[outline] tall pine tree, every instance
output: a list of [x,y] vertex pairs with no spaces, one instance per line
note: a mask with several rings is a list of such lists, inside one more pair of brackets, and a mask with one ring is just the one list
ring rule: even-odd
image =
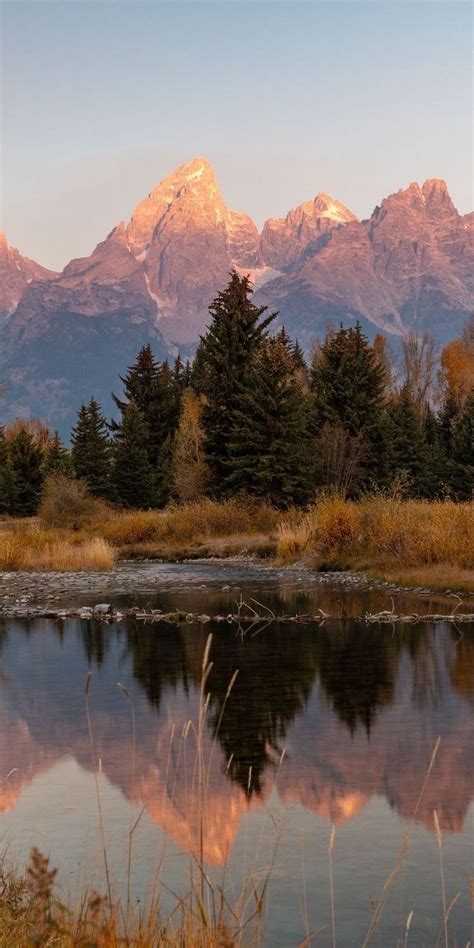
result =
[[113,487],[115,499],[124,507],[145,509],[154,505],[154,485],[153,472],[149,458],[148,445],[149,431],[142,413],[134,401],[131,401],[124,410],[120,427],[115,437],[114,450]]
[[194,385],[205,398],[203,425],[205,432],[205,453],[211,472],[213,493],[219,496],[226,496],[234,489],[232,484],[233,458],[231,443],[238,423],[238,414],[243,396],[251,384],[251,368],[255,355],[268,336],[268,327],[277,314],[265,315],[267,307],[256,307],[250,298],[252,292],[248,276],[241,277],[233,270],[228,286],[218,294],[209,309],[211,321],[208,331],[199,344],[194,372]]
[[99,404],[95,399],[91,398],[90,402],[79,409],[77,422],[72,431],[72,449],[71,454],[75,475],[86,482],[90,493],[94,496],[106,499],[110,498],[111,448],[107,425]]
[[28,430],[22,428],[12,437],[9,448],[11,471],[15,489],[13,508],[13,514],[20,516],[31,516],[35,514],[39,504],[43,482],[43,451]]
[[449,472],[449,483],[454,496],[459,500],[474,500],[474,392],[467,399],[462,413],[453,434],[451,448],[451,455],[448,466]]
[[[160,506],[168,500],[170,491],[170,469],[173,439],[178,426],[181,396],[185,379],[189,372],[178,357],[172,370],[167,362],[160,363],[155,359],[150,345],[145,345],[140,351],[135,361],[121,380],[124,387],[124,398],[113,397],[123,419],[125,410],[132,401],[140,411],[144,422],[148,430],[147,445],[148,458],[154,475],[155,503]],[[122,421],[112,422],[112,430],[118,433]]]
[[230,437],[228,485],[231,492],[242,492],[268,501],[278,507],[285,508],[293,504],[304,504],[309,499],[312,489],[311,467],[309,398],[297,376],[300,361],[295,359],[294,348],[285,333],[279,333],[276,337],[265,340],[253,357],[247,384],[233,413],[234,427]]
[[43,471],[45,478],[53,474],[62,474],[71,477],[74,473],[71,456],[63,444],[57,430],[53,436],[47,447],[44,460]]
[[7,442],[6,440],[4,427],[0,425],[0,515],[5,514],[12,514],[14,510],[15,493],[11,466]]
[[388,455],[390,479],[394,480],[404,475],[407,479],[407,491],[410,496],[419,496],[422,491],[422,482],[425,468],[427,452],[425,437],[420,417],[406,384],[393,400],[387,410]]
[[336,426],[340,425],[353,437],[362,435],[365,443],[365,455],[362,463],[367,484],[375,480],[382,482],[386,475],[386,440],[383,415],[384,409],[386,371],[358,325],[354,328],[345,329],[342,325],[337,333],[329,333],[322,347],[318,351],[312,366],[311,383],[314,400],[314,421],[316,433],[320,432],[325,425]]

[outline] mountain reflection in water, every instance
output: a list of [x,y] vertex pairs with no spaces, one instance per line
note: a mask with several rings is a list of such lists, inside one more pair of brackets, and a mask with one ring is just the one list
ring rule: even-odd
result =
[[[446,624],[392,629],[349,622],[320,627],[271,625],[256,635],[243,637],[225,625],[149,626],[130,620],[117,627],[73,620],[58,626],[44,621],[12,622],[2,627],[0,661],[0,810],[5,813],[14,809],[23,789],[62,758],[73,757],[84,770],[92,768],[82,686],[88,667],[93,671],[91,706],[96,752],[105,775],[128,799],[144,802],[150,818],[159,824],[186,850],[196,850],[199,838],[199,802],[194,770],[194,740],[187,721],[197,722],[203,653],[209,632],[213,633],[207,689],[210,695],[204,744],[204,759],[211,762],[204,857],[212,864],[222,864],[230,851],[243,813],[249,808],[257,809],[269,799],[278,769],[278,791],[283,802],[296,802],[338,825],[355,816],[373,795],[382,795],[401,817],[410,819],[437,736],[441,737],[440,749],[415,819],[431,829],[436,808],[444,832],[460,832],[474,792],[474,757],[472,750],[474,695],[474,638],[468,629],[463,636]],[[132,743],[129,706],[116,685],[123,681],[133,697],[136,724],[135,775],[132,783]],[[237,668],[239,674],[226,701],[229,683]]]

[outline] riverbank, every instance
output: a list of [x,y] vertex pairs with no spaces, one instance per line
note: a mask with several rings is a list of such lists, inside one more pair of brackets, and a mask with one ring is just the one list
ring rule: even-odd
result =
[[258,557],[282,567],[301,562],[314,571],[353,570],[365,572],[370,578],[409,587],[474,594],[474,505],[468,503],[426,502],[378,497],[369,497],[358,502],[333,497],[323,498],[307,510],[280,512],[265,504],[243,504],[233,500],[219,503],[208,500],[157,511],[119,511],[103,506],[91,518],[65,525],[46,524],[39,519],[3,521],[0,525],[0,570],[6,572],[29,571],[93,572],[113,570],[118,559],[157,559],[172,562],[210,557]]

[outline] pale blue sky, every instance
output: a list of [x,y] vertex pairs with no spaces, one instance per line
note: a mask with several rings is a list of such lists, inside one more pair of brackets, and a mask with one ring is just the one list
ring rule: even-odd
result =
[[431,2],[360,0],[321,2],[175,0],[171,2],[97,0],[5,0],[2,12],[2,226],[11,242],[43,264],[60,268],[73,256],[89,253],[120,218],[128,218],[134,205],[176,165],[202,154],[214,164],[226,201],[233,209],[249,212],[260,226],[267,216],[278,216],[324,189],[364,217],[388,193],[427,177],[444,177],[461,212],[471,210],[471,8],[469,2]]

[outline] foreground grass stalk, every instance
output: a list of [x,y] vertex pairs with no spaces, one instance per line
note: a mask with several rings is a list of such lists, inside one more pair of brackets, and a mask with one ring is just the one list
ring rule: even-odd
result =
[[448,939],[448,916],[446,906],[446,897],[444,871],[443,857],[442,838],[437,812],[435,809],[433,812],[436,841],[439,853],[441,887],[442,893],[443,915],[444,936],[445,944],[445,948],[449,948]]
[[332,936],[332,940],[333,948],[336,948],[336,935],[335,912],[334,884],[333,875],[333,861],[332,857],[335,839],[336,831],[334,824],[332,826],[328,847],[329,867],[330,890],[331,908]]
[[89,695],[91,680],[91,674],[89,671],[86,677],[84,692],[85,696],[86,713],[90,744],[94,770],[94,775],[99,821],[99,828],[102,845],[102,851],[109,903],[109,910],[112,914],[112,892],[107,853],[103,815],[101,798],[98,775],[98,768],[92,728],[89,701]]
[[116,685],[122,692],[128,700],[131,712],[132,734],[132,778],[128,842],[127,865],[127,896],[126,917],[128,922],[130,913],[131,901],[131,878],[132,856],[132,842],[133,834],[138,822],[133,823],[133,803],[135,796],[135,771],[136,749],[136,736],[135,713],[133,702],[127,688],[120,682]]
[[408,828],[405,832],[398,860],[396,865],[386,880],[384,886],[382,894],[374,912],[372,920],[361,948],[367,948],[372,938],[380,923],[384,909],[393,885],[399,873],[404,871],[410,836],[414,823],[426,786],[437,756],[441,741],[440,735],[438,736],[433,749],[427,770],[425,773],[420,792],[412,814]]

